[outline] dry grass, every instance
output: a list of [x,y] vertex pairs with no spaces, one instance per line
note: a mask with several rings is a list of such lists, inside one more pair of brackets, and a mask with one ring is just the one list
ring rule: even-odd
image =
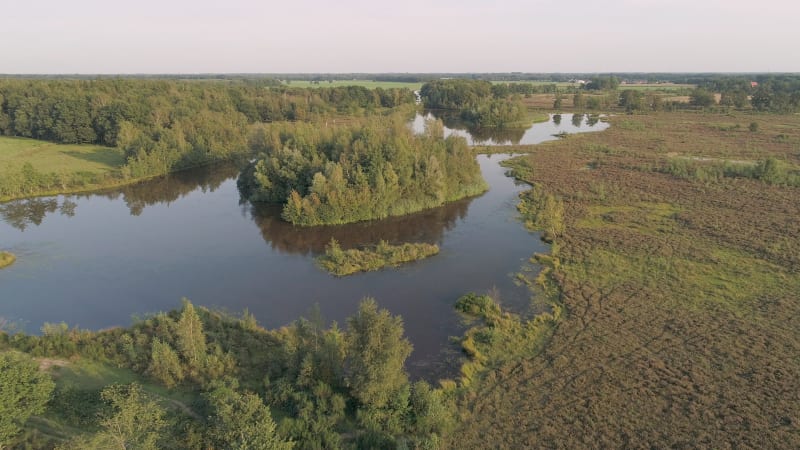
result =
[[[532,168],[528,179],[565,200],[566,232],[557,241],[561,265],[557,274],[566,315],[558,324],[548,345],[539,353],[509,361],[487,375],[464,397],[464,422],[453,448],[800,448],[800,328],[800,201],[800,190],[747,179],[725,179],[712,182],[679,179],[658,170],[672,154],[746,160],[774,157],[796,165],[800,158],[800,116],[727,116],[692,114],[657,114],[613,117],[609,131],[579,135],[540,146],[525,160]],[[760,124],[757,134],[746,130],[753,120]],[[714,126],[720,122],[740,124],[739,128]]]

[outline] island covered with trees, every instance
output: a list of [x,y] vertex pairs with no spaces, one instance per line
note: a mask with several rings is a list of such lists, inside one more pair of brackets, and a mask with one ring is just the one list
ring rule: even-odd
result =
[[510,90],[509,86],[499,85],[492,85],[489,81],[457,79],[448,79],[426,82],[419,91],[426,108],[452,110],[459,112],[461,119],[477,128],[509,128],[520,127],[529,125],[527,108],[522,102],[518,95],[508,98]]
[[407,214],[485,192],[487,187],[473,153],[463,138],[453,136],[443,139],[441,122],[430,121],[425,134],[417,135],[409,128],[403,115],[394,115],[345,126],[323,127],[301,123],[282,123],[261,126],[254,132],[251,143],[260,156],[243,171],[238,183],[244,197],[255,202],[283,203],[283,219],[297,225],[341,224]]

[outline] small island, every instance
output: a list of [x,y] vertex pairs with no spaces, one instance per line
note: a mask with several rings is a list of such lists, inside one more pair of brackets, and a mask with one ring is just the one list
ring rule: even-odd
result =
[[342,250],[338,242],[333,238],[326,247],[325,254],[318,257],[317,262],[319,266],[336,276],[344,276],[360,272],[379,270],[385,267],[395,267],[401,264],[426,258],[439,253],[439,248],[436,244],[420,243],[404,243],[400,245],[391,245],[386,241],[381,241],[373,248],[354,249]]
[[372,117],[360,123],[331,127],[321,127],[316,124],[298,123],[275,123],[256,126],[253,136],[253,150],[260,155],[241,174],[237,182],[243,197],[251,202],[274,203],[282,205],[282,217],[291,224],[303,226],[337,225],[404,215],[441,206],[448,202],[479,195],[489,188],[483,178],[474,152],[463,138],[453,136],[443,139],[440,133],[415,134],[407,124],[408,117],[402,113],[386,117]]
[[0,251],[0,269],[6,268],[7,267],[13,264],[16,260],[16,256],[13,254],[9,252],[4,251]]

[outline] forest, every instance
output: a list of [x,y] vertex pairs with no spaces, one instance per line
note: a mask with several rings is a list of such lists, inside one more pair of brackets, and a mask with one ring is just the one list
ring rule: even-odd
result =
[[283,123],[260,126],[254,133],[251,146],[261,155],[241,173],[238,183],[243,196],[251,201],[283,204],[283,218],[291,223],[305,226],[327,224],[341,224],[406,214],[482,193],[486,188],[473,152],[460,137],[442,138],[442,122],[429,121],[425,134],[415,135],[407,125],[405,115],[394,115],[389,117],[372,119],[362,124],[328,127],[299,123]]
[[[154,449],[168,448],[329,449],[356,446],[360,448],[435,448],[455,420],[445,394],[423,381],[410,382],[403,365],[413,348],[403,334],[403,320],[378,307],[374,300],[365,298],[342,330],[335,322],[328,328],[317,310],[279,330],[264,330],[248,312],[237,318],[195,306],[185,298],[181,309],[140,319],[132,327],[96,332],[68,328],[65,324],[44,324],[41,336],[0,334],[0,443],[24,442],[33,447],[81,448],[86,449],[125,448]],[[35,414],[81,432],[60,443],[44,432],[20,434],[22,423]],[[86,384],[88,374],[68,361],[91,360],[89,371],[123,373],[127,383]],[[31,357],[57,363],[56,384],[42,372]],[[66,383],[77,377],[78,384]]]
[[[97,144],[117,148],[122,152],[125,163],[114,176],[123,179],[140,179],[248,155],[247,135],[252,124],[280,121],[312,121],[335,115],[362,116],[384,109],[414,102],[413,93],[404,89],[369,89],[351,86],[319,89],[300,89],[274,86],[271,80],[255,80],[200,82],[163,80],[121,79],[78,80],[34,80],[0,79],[0,135],[25,137],[65,144]],[[9,170],[0,182],[0,196],[10,196],[62,189],[74,184],[97,184],[104,181],[85,173],[43,173],[28,167]]]

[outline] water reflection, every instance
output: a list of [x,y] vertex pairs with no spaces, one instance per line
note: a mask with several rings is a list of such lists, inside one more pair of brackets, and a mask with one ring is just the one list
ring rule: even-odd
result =
[[49,214],[58,213],[63,216],[73,217],[76,213],[79,200],[99,197],[114,200],[122,199],[132,216],[140,216],[147,206],[162,204],[168,205],[196,191],[207,192],[214,192],[226,181],[238,176],[239,168],[233,162],[192,169],[145,181],[104,191],[74,194],[67,196],[33,198],[14,200],[0,204],[0,217],[2,221],[21,231],[25,231],[30,225],[39,226]]
[[102,196],[114,201],[121,197],[133,216],[138,216],[144,211],[145,207],[160,204],[170,204],[198,190],[204,193],[216,191],[224,182],[238,176],[239,172],[238,165],[231,163],[216,164],[179,172],[140,183],[126,186],[112,190],[93,194],[84,195],[80,197],[89,197],[95,195]]
[[[610,125],[601,121],[601,116],[584,114],[553,114],[548,121],[533,124],[526,128],[510,128],[502,129],[473,127],[461,120],[456,111],[429,110],[421,114],[417,114],[410,125],[418,134],[424,132],[425,122],[429,119],[438,119],[443,122],[445,136],[456,135],[466,138],[469,145],[490,146],[519,145],[529,145],[555,139],[555,135],[604,130]],[[569,122],[563,124],[562,119]]]
[[280,205],[247,205],[251,217],[259,228],[265,241],[273,249],[284,253],[305,254],[318,254],[324,251],[325,245],[334,237],[344,249],[376,244],[381,240],[386,240],[391,243],[414,242],[436,243],[441,241],[445,232],[453,228],[459,219],[463,219],[466,215],[473,198],[469,198],[450,203],[440,207],[408,215],[346,225],[330,226],[304,227],[295,226],[280,218]]
[[71,217],[75,216],[76,203],[67,198],[62,201],[58,198],[33,198],[29,199],[19,200],[0,204],[0,217],[4,222],[21,231],[23,231],[32,225],[37,226],[41,225],[47,215],[52,214],[57,212],[64,216]]

